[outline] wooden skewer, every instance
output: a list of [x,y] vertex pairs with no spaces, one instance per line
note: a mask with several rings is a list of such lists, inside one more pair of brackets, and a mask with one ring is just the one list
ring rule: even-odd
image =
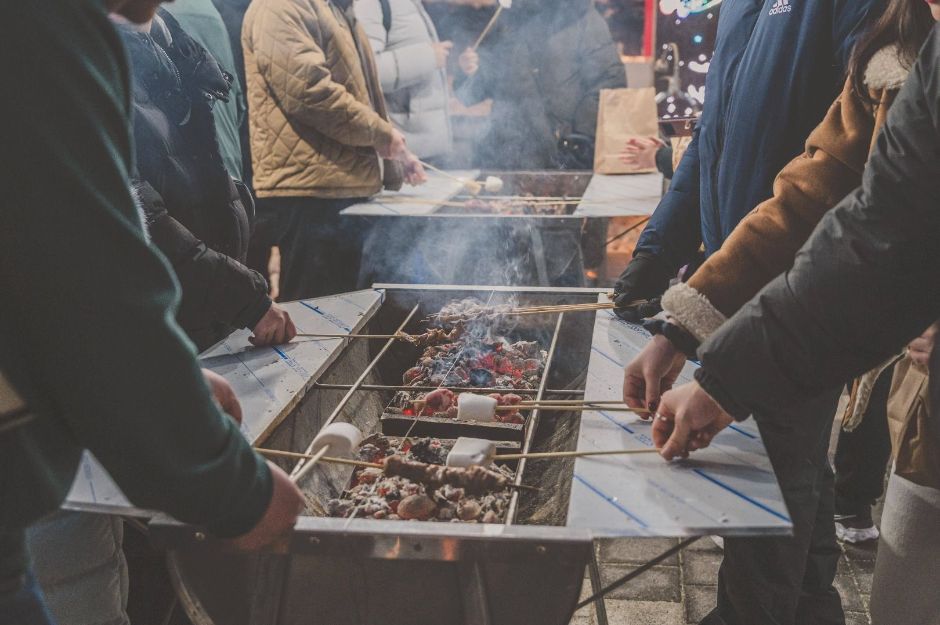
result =
[[602,410],[606,412],[625,412],[644,413],[648,414],[652,412],[646,409],[636,409],[623,406],[593,406],[589,404],[581,405],[537,404],[524,405],[496,406],[496,412],[510,412],[518,410],[537,410],[545,412],[557,411],[562,412],[586,412]]
[[476,41],[472,47],[475,52],[492,29],[503,10],[502,4],[500,5]]
[[510,460],[533,459],[576,457],[601,456],[610,455],[630,455],[635,454],[658,453],[660,450],[653,448],[642,448],[640,449],[631,449],[600,451],[572,451],[550,452],[534,452],[519,454],[496,455],[496,460]]
[[[324,455],[319,457],[317,461],[322,462],[368,468],[384,468],[381,464],[334,457],[328,457]],[[279,457],[297,459],[313,460],[318,457],[314,455],[292,452],[262,448],[254,448],[257,452],[263,455],[271,457]]]
[[[385,469],[384,464],[366,462],[340,458],[328,457],[324,455],[330,446],[326,446],[314,455],[255,447],[255,451],[263,455],[273,457],[283,457],[295,459],[305,459],[310,461],[292,480],[296,483],[318,462],[323,462],[347,465],[365,468]],[[521,484],[510,484],[506,488],[533,491],[540,491],[540,488]]]
[[461,183],[461,184],[475,195],[479,194],[483,189],[483,184],[471,179],[462,178],[423,161],[419,161],[421,165],[430,170]]
[[297,333],[295,337],[308,338],[337,339],[353,339],[357,338],[368,339],[399,339],[406,340],[405,336],[398,334],[340,334],[338,333],[334,334],[324,333],[326,334],[308,333]]

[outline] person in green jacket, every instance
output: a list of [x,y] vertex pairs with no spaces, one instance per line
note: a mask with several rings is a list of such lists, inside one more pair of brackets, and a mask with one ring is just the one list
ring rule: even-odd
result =
[[221,155],[230,176],[240,181],[247,181],[244,174],[243,151],[240,135],[240,128],[245,120],[247,112],[244,93],[244,87],[240,80],[232,47],[226,27],[219,12],[211,0],[175,0],[164,7],[177,20],[184,31],[204,47],[216,59],[223,70],[231,75],[232,79],[227,101],[218,100],[213,103],[213,114]]
[[284,473],[254,453],[236,425],[215,405],[197,364],[193,348],[173,319],[180,294],[167,261],[149,245],[129,188],[131,161],[129,74],[123,50],[106,12],[119,9],[134,22],[151,19],[157,0],[50,0],[0,3],[0,58],[17,60],[3,65],[3,84],[16,86],[4,99],[0,148],[0,184],[5,196],[0,209],[0,471],[0,624],[30,625],[49,622],[31,578],[24,548],[24,530],[38,519],[56,510],[66,495],[84,448],[94,453],[132,502],[139,506],[162,510],[185,522],[198,524],[246,549],[261,548],[292,527],[303,499]]

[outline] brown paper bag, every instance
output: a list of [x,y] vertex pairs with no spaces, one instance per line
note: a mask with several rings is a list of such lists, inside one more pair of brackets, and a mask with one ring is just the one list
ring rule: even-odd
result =
[[905,355],[896,366],[888,401],[888,422],[895,462],[895,472],[900,476],[922,486],[940,489],[940,446],[936,442],[937,415],[931,415],[928,387],[929,375],[926,369],[914,363]]
[[620,156],[629,139],[636,138],[658,137],[659,133],[654,88],[650,88],[601,90],[596,134],[595,163],[595,173],[606,174],[646,173],[656,169],[640,169],[635,166],[624,164]]

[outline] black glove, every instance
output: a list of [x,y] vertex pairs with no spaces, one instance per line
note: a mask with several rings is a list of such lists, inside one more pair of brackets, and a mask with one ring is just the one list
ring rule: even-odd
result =
[[[655,256],[647,253],[638,253],[628,265],[615,285],[614,292],[615,313],[623,320],[636,323],[645,318],[654,316],[661,310],[660,297],[667,289],[674,273]],[[639,300],[644,303],[636,304]]]

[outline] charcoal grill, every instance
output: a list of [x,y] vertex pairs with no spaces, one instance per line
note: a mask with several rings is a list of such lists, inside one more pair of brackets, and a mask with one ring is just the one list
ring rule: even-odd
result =
[[567,203],[562,214],[486,214],[468,207],[450,205],[470,200],[458,183],[432,174],[428,187],[408,188],[401,192],[384,194],[345,210],[344,215],[368,218],[374,227],[366,245],[361,283],[390,282],[435,284],[583,286],[586,259],[592,266],[600,261],[598,250],[603,251],[608,216],[651,214],[659,195],[660,176],[615,177],[596,176],[590,171],[475,171],[454,173],[482,181],[491,175],[504,179],[504,189],[495,194],[481,193],[479,198],[525,195],[578,198],[598,195],[591,211],[586,202]]
[[[348,486],[353,469],[319,463],[299,483],[309,503],[284,553],[253,556],[226,553],[193,530],[169,522],[153,529],[156,540],[176,546],[170,563],[180,592],[196,625],[237,625],[311,623],[363,625],[374,623],[499,623],[566,624],[573,613],[592,548],[588,532],[564,529],[570,475],[535,475],[522,459],[516,466],[516,483],[539,483],[541,493],[513,492],[504,524],[468,524],[325,518],[325,503]],[[351,422],[365,432],[403,433],[404,419],[381,419],[395,391],[381,388],[401,384],[402,373],[416,362],[417,348],[402,341],[379,343],[354,340],[262,445],[268,448],[303,452],[321,427],[336,420]],[[597,301],[596,290],[530,292],[406,287],[387,289],[384,302],[361,331],[377,334],[422,331],[422,320],[455,299],[474,297],[492,304],[512,302],[522,305],[586,303]],[[506,327],[507,336],[538,340],[549,354],[539,385],[527,396],[537,398],[583,393],[590,350],[593,314],[533,317],[521,327]],[[514,442],[501,444],[502,449],[574,449],[578,424],[574,415],[551,413],[542,424],[538,411],[531,411],[525,424],[507,434],[501,424],[471,425],[418,422],[411,436],[433,434],[449,438],[470,434]],[[564,437],[546,436],[543,424],[568,420]],[[283,462],[283,469],[296,472],[298,466]]]
[[[575,608],[587,565],[592,563],[592,539],[605,536],[678,537],[786,534],[792,527],[756,427],[746,422],[716,436],[711,448],[697,453],[688,461],[666,465],[652,454],[597,459],[518,461],[516,483],[539,486],[540,492],[514,492],[502,524],[475,524],[326,518],[323,502],[338,495],[350,482],[351,468],[318,464],[299,482],[307,499],[307,511],[287,540],[262,554],[233,553],[198,529],[161,517],[150,523],[153,542],[168,549],[171,574],[183,604],[195,625],[232,625],[513,624],[567,624]],[[243,332],[205,355],[202,362],[240,387],[247,418],[277,403],[262,422],[248,425],[254,444],[287,451],[304,451],[323,426],[337,419],[352,422],[368,433],[382,429],[381,417],[405,369],[414,363],[414,354],[404,343],[349,340],[339,350],[324,349],[323,368],[306,359],[314,350],[309,343],[273,348],[250,348]],[[540,336],[549,351],[548,365],[533,396],[613,398],[619,391],[623,363],[650,339],[641,328],[619,322],[606,311],[537,317],[524,331]],[[419,320],[451,301],[471,296],[496,304],[513,297],[519,305],[597,302],[599,291],[586,289],[498,288],[378,285],[379,290],[288,304],[306,330],[320,319],[348,332],[389,333],[419,330]],[[534,411],[526,421],[519,447],[527,451],[618,449],[650,445],[648,424],[633,417],[596,411],[578,414]],[[106,482],[83,486],[84,467],[69,499],[71,508],[140,515]],[[599,589],[598,568],[589,566],[593,584]],[[604,622],[602,602],[596,604],[599,622]]]

